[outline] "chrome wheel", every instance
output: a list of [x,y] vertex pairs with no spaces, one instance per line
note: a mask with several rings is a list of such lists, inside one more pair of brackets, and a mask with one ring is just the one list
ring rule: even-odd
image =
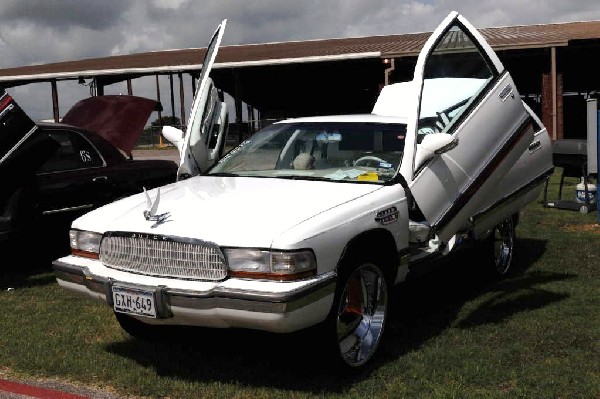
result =
[[495,269],[498,275],[505,275],[509,270],[511,265],[513,254],[515,238],[515,230],[512,218],[509,218],[497,225],[492,234],[492,240]]
[[362,264],[354,269],[343,283],[341,293],[338,297],[336,327],[338,350],[345,364],[352,367],[358,367],[363,365],[373,356],[376,351],[383,333],[386,318],[388,295],[386,280],[380,268],[373,264]]

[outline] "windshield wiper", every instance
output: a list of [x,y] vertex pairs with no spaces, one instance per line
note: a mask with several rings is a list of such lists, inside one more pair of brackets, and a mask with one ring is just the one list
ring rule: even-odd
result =
[[206,176],[225,177],[239,177],[240,175],[234,173],[226,172],[218,172],[216,173],[211,173],[204,175]]
[[301,175],[277,175],[272,177],[277,178],[295,180],[300,180],[319,181],[331,181],[331,179],[324,177],[313,176]]

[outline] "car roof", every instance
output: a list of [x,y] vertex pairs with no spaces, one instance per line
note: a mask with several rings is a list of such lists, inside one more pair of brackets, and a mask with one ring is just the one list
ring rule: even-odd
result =
[[122,162],[128,155],[103,137],[91,130],[84,128],[59,122],[58,123],[45,121],[39,121],[35,124],[43,131],[48,132],[54,130],[67,130],[74,131],[84,136],[99,151],[107,162],[113,163],[118,162]]
[[364,113],[366,114],[347,114],[333,115],[317,116],[293,118],[283,120],[275,123],[330,123],[334,122],[343,123],[373,123],[396,124],[401,124],[405,125],[407,122],[407,118],[394,116],[388,116]]

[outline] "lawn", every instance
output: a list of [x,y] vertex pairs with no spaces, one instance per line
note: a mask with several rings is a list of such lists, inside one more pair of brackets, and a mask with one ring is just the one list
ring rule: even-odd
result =
[[[369,369],[359,373],[341,375],[328,370],[321,361],[319,340],[313,331],[284,335],[238,330],[175,330],[172,343],[150,343],[134,340],[122,332],[109,308],[90,299],[72,294],[58,287],[48,263],[33,263],[26,254],[22,270],[5,272],[0,278],[0,378],[50,379],[109,389],[122,395],[158,398],[310,398],[314,397],[345,398],[600,398],[600,234],[595,211],[585,215],[578,212],[546,208],[536,201],[523,210],[517,231],[518,239],[514,273],[502,281],[487,281],[477,273],[477,260],[471,252],[466,252],[426,274],[410,280],[393,290],[391,313],[380,355]],[[574,198],[576,179],[567,180],[563,196]],[[551,180],[550,193],[556,193],[556,173]]]

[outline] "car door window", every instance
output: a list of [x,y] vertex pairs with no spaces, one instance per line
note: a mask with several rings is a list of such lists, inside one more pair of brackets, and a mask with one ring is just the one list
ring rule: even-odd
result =
[[418,134],[418,144],[426,134],[439,133],[452,133],[452,128],[464,112],[483,90],[494,75],[493,69],[489,67],[488,62],[467,32],[458,24],[454,24],[441,38],[430,54],[424,69],[424,78],[419,115]]
[[51,137],[60,144],[59,148],[52,158],[51,158],[41,167],[40,172],[44,173],[60,171],[73,170],[103,166],[103,161],[100,155],[90,142],[78,133],[73,131],[57,131],[48,132]]

